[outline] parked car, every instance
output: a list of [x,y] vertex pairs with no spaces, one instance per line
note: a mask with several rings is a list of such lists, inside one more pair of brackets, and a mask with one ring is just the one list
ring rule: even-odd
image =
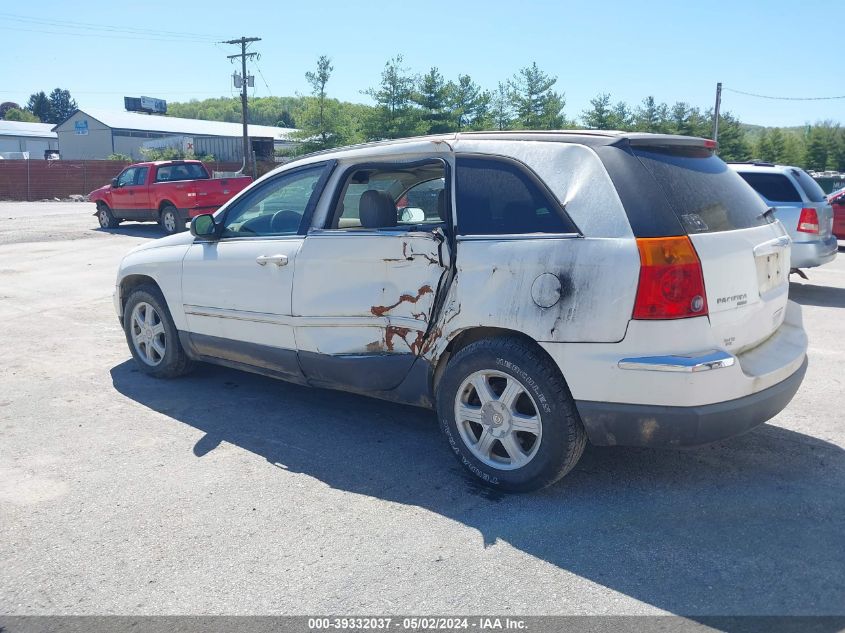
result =
[[251,183],[252,179],[247,176],[232,178],[213,179],[203,163],[196,160],[178,160],[172,161],[148,162],[133,164],[122,171],[111,183],[90,193],[89,200],[96,203],[96,215],[102,228],[115,228],[124,220],[158,222],[168,235],[184,230],[186,221],[199,214],[213,212],[233,196]]
[[836,236],[832,233],[833,212],[820,186],[801,168],[761,162],[747,163],[731,163],[730,165],[748,184],[752,186],[774,212],[774,216],[783,223],[793,242],[791,252],[791,268],[798,269],[820,266],[833,260],[838,250]]
[[828,201],[831,205],[833,213],[833,227],[832,232],[838,239],[845,240],[845,187],[828,195]]
[[[714,154],[714,142],[690,137],[584,131],[580,132],[465,133],[379,143],[304,156],[264,176],[214,214],[194,217],[190,232],[149,242],[131,251],[120,264],[113,301],[131,352],[142,372],[164,378],[186,373],[195,361],[207,361],[318,387],[340,389],[435,409],[448,446],[471,476],[490,486],[508,490],[530,490],[553,483],[575,466],[588,440],[598,445],[687,446],[709,443],[752,429],[785,408],[805,374],[807,342],[798,305],[787,300],[790,239],[757,194]],[[426,200],[435,187],[435,204],[398,209],[395,200]]]

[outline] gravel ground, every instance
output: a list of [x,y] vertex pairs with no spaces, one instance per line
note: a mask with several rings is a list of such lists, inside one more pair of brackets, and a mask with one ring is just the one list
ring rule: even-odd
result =
[[350,395],[300,387],[210,365],[181,380],[157,381],[135,371],[110,301],[119,258],[132,246],[162,235],[155,225],[130,225],[114,231],[100,231],[86,203],[0,203],[0,342],[4,356],[0,376],[0,614],[363,614],[367,613],[602,614],[845,614],[845,373],[845,256],[791,284],[792,298],[802,304],[811,347],[809,371],[800,392],[784,412],[748,435],[698,450],[676,451],[590,447],[575,471],[554,488],[533,495],[494,496],[467,483],[446,448],[431,412]]

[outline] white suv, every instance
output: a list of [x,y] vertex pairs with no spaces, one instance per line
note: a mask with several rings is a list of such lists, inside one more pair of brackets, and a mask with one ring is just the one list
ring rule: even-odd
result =
[[467,133],[378,143],[306,156],[269,173],[212,215],[194,218],[190,231],[148,243],[127,254],[118,271],[115,303],[131,352],[143,371],[158,378],[184,374],[194,361],[208,361],[318,387],[336,388],[435,409],[451,450],[470,473],[486,484],[508,490],[529,490],[553,483],[575,466],[588,439],[598,445],[671,446],[706,444],[751,429],[783,410],[798,388],[805,373],[807,342],[798,305],[787,301],[790,240],[758,196],[715,155],[712,141],[685,137],[579,131],[548,133]]

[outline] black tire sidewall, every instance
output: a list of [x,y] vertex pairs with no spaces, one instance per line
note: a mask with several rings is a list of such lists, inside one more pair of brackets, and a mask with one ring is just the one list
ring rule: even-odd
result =
[[[560,477],[570,451],[574,448],[570,439],[569,426],[574,407],[565,385],[554,384],[537,365],[537,356],[518,344],[511,345],[506,349],[475,343],[460,351],[454,360],[450,361],[437,389],[437,411],[441,429],[445,434],[450,449],[471,476],[490,487],[517,492],[536,490],[552,483]],[[462,439],[455,420],[454,405],[458,389],[468,375],[484,369],[497,371],[515,377],[530,393],[541,415],[542,425],[541,443],[537,453],[527,465],[514,471],[498,470],[485,464],[473,455]],[[566,396],[561,397],[562,389]]]
[[[158,290],[147,286],[142,286],[132,291],[129,295],[125,305],[123,317],[123,328],[130,351],[132,355],[142,372],[157,377],[162,377],[171,375],[181,359],[183,353],[178,333],[164,298]],[[135,348],[131,333],[131,315],[136,305],[141,302],[145,302],[151,305],[157,312],[165,329],[166,343],[165,355],[161,363],[155,366],[151,366],[142,359]]]

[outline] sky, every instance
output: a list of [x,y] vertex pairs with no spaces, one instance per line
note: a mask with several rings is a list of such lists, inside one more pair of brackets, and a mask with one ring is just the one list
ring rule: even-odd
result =
[[467,73],[484,88],[492,89],[531,62],[559,80],[554,88],[566,96],[565,117],[578,118],[600,92],[634,106],[649,94],[670,104],[681,100],[703,109],[713,106],[717,81],[723,83],[722,107],[747,123],[772,126],[796,126],[823,120],[845,121],[845,99],[798,101],[753,98],[733,91],[780,97],[828,97],[845,95],[842,78],[843,43],[835,25],[841,21],[842,0],[673,2],[662,0],[542,1],[459,0],[447,3],[382,0],[288,2],[156,1],[137,2],[42,0],[35,5],[6,2],[0,10],[0,100],[25,104],[31,92],[68,88],[81,108],[123,110],[123,96],[149,96],[174,101],[236,95],[231,75],[235,68],[225,56],[239,52],[235,46],[218,43],[243,36],[263,38],[250,47],[261,55],[249,71],[255,75],[254,97],[308,94],[305,72],[314,69],[319,55],[329,55],[335,68],[327,88],[330,97],[371,104],[361,91],[377,85],[386,60],[400,53],[411,73],[423,73],[435,65],[448,80]]

